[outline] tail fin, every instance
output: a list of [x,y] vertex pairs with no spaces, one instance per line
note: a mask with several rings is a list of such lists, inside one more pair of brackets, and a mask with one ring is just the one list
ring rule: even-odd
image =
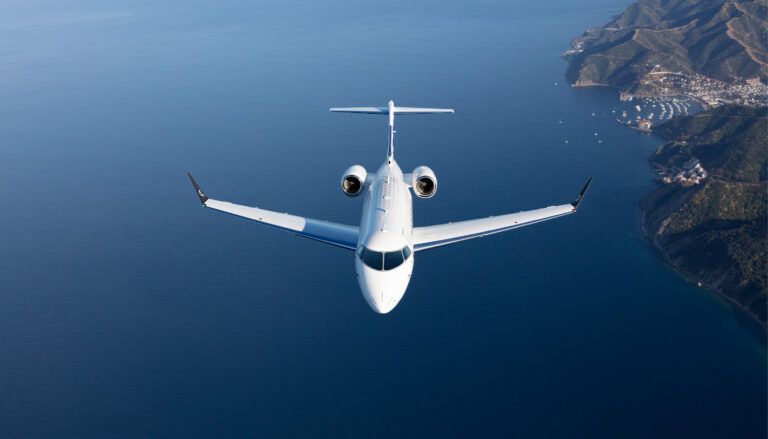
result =
[[389,115],[389,136],[387,156],[390,162],[394,155],[394,116],[397,114],[423,114],[446,113],[454,113],[454,109],[432,108],[408,107],[399,107],[395,106],[394,102],[390,100],[387,107],[350,107],[330,108],[330,112],[351,113],[372,114]]

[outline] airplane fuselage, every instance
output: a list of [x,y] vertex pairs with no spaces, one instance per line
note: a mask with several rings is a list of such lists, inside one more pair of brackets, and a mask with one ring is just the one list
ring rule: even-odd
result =
[[412,198],[403,173],[393,158],[384,162],[370,182],[366,184],[358,245],[355,258],[355,266],[359,285],[363,296],[372,309],[379,313],[387,313],[393,309],[402,298],[409,284],[414,266]]

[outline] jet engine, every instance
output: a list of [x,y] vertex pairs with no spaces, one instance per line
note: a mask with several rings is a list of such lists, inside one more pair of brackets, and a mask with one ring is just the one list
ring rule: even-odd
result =
[[431,198],[436,193],[437,185],[437,180],[434,172],[428,166],[418,166],[412,173],[412,179],[411,184],[416,195],[420,198]]
[[359,165],[353,165],[345,171],[341,180],[341,186],[344,193],[349,196],[352,197],[356,196],[362,193],[366,181],[367,175],[366,169]]

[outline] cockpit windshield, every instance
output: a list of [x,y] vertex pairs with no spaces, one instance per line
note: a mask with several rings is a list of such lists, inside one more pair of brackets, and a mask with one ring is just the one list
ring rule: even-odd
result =
[[379,252],[368,249],[364,246],[360,246],[357,253],[363,263],[371,268],[381,271],[391,270],[399,266],[411,256],[411,249],[406,245],[403,249],[390,252]]

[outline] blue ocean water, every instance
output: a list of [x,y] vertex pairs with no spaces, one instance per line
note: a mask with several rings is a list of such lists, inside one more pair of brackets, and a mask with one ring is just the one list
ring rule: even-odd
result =
[[[473,436],[492,437],[766,437],[766,350],[762,340],[739,315],[711,295],[687,283],[661,262],[640,233],[638,201],[654,187],[647,159],[661,140],[618,126],[611,111],[621,107],[615,90],[569,88],[563,78],[566,64],[558,57],[573,36],[621,11],[628,2],[616,0],[362,3],[334,2],[141,2],[43,1],[5,4],[0,15],[0,366],[0,437],[206,436],[311,437]],[[342,171],[355,162],[374,170],[384,158],[387,130],[383,118],[328,114],[329,106],[382,105],[390,98],[403,105],[454,107],[456,115],[399,118],[396,155],[405,171],[423,163],[436,171],[441,189],[434,199],[414,201],[417,226],[546,206],[570,200],[589,175],[595,180],[578,215],[417,255],[414,278],[402,304],[386,317],[372,313],[357,290],[352,254],[200,208],[184,173],[190,169],[212,197],[351,224],[359,220],[361,202],[344,196],[337,185]]]

